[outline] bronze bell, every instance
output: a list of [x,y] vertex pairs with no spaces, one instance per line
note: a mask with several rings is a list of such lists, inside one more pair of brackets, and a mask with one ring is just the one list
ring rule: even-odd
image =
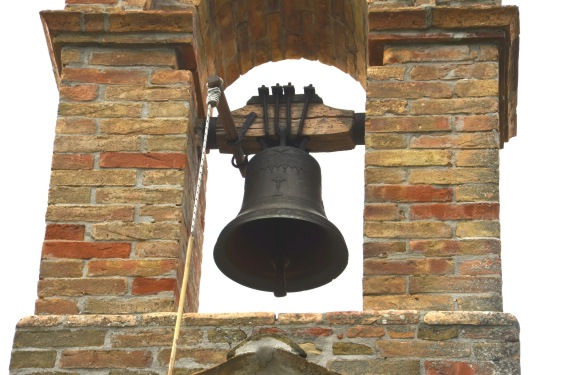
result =
[[244,286],[263,291],[273,291],[276,297],[283,297],[289,292],[296,292],[315,288],[328,283],[340,275],[348,263],[348,250],[342,234],[326,217],[321,196],[321,170],[316,160],[306,152],[298,148],[286,146],[276,146],[261,151],[250,160],[247,169],[243,202],[240,212],[221,232],[214,248],[214,259],[219,269],[228,277]]

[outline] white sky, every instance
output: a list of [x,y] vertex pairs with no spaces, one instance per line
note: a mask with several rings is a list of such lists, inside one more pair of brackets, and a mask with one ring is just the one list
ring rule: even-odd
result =
[[[520,5],[522,31],[521,35],[519,119],[519,135],[510,141],[501,152],[500,180],[504,311],[515,314],[521,324],[522,370],[523,375],[556,374],[563,369],[564,339],[567,335],[567,326],[562,321],[567,255],[567,241],[559,236],[565,229],[567,207],[564,187],[566,119],[563,115],[565,83],[562,36],[566,4],[560,1],[506,0],[506,4]],[[2,213],[0,217],[0,250],[7,258],[0,265],[0,290],[3,302],[0,323],[0,372],[7,371],[15,324],[20,318],[33,314],[44,224],[58,96],[38,13],[42,9],[63,9],[63,0],[4,1],[0,22],[3,47],[0,57],[0,70],[3,74],[2,83],[0,157],[0,194]],[[360,147],[355,152],[315,155],[322,165],[324,198],[327,216],[343,233],[351,250],[349,267],[345,273],[327,287],[278,299],[268,294],[239,288],[216,272],[216,266],[204,264],[201,297],[201,311],[224,311],[239,310],[284,312],[361,310],[360,278],[361,274],[362,151]],[[304,85],[312,83],[328,105],[364,111],[364,93],[348,80],[344,83],[333,81],[327,90],[316,78],[320,71],[302,72],[294,67],[288,76],[279,66],[277,72],[261,73],[259,79],[242,88],[241,100],[254,95],[259,85],[292,82],[300,93]],[[214,179],[230,177],[236,186],[244,182],[229,164],[229,156],[218,157],[215,150],[209,157],[210,172],[205,259],[209,259],[218,231],[235,216],[241,203],[241,192],[235,193],[231,208],[214,191]],[[334,191],[352,191],[352,201],[337,201]],[[243,104],[230,98],[238,96],[233,85],[228,92],[232,110]],[[213,207],[215,202],[227,213],[223,214]],[[225,302],[222,306],[214,304],[213,300]],[[343,207],[352,207],[346,215]],[[356,162],[361,168],[350,168]],[[347,227],[356,228],[351,234]]]

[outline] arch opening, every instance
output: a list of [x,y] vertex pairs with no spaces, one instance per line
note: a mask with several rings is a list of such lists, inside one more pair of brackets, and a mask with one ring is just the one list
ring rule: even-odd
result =
[[[242,203],[244,181],[237,169],[233,168],[230,163],[231,156],[212,149],[207,158],[208,168],[206,226],[204,244],[203,268],[200,292],[200,312],[234,312],[257,311],[293,312],[319,312],[353,310],[362,310],[362,266],[364,167],[364,147],[360,146],[348,152],[318,153],[313,154],[321,166],[323,198],[327,218],[336,225],[342,233],[349,249],[349,262],[346,270],[336,279],[327,285],[311,290],[298,293],[290,293],[284,298],[275,298],[272,293],[246,288],[232,281],[219,271],[213,261],[212,252],[219,234],[226,224],[236,217]],[[251,96],[257,95],[257,89],[261,86],[285,85],[290,81],[299,92],[307,85],[312,84],[325,104],[333,107],[364,112],[366,94],[360,83],[338,69],[321,63],[302,59],[267,63],[251,70],[227,88],[226,93],[231,110],[242,107]]]

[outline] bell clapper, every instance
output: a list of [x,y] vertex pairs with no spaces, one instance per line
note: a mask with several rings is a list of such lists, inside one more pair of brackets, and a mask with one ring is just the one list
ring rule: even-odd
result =
[[277,239],[276,239],[274,255],[271,260],[275,270],[275,276],[274,297],[283,297],[287,295],[286,282],[285,277],[285,273],[286,269],[289,264],[290,260],[285,253],[285,240],[279,227],[278,234]]

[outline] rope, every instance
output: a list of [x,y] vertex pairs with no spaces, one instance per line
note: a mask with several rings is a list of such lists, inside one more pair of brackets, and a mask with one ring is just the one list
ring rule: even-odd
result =
[[218,87],[208,88],[207,102],[208,106],[201,153],[201,157],[199,166],[192,218],[186,254],[183,278],[180,294],[175,327],[167,375],[173,375],[173,371],[174,367],[182,317],[185,303],[190,265],[194,242],[194,232],[196,221],[199,203],[200,192],[206,152],[206,145],[208,134],[210,118],[212,113],[212,109],[217,106],[222,92]]

